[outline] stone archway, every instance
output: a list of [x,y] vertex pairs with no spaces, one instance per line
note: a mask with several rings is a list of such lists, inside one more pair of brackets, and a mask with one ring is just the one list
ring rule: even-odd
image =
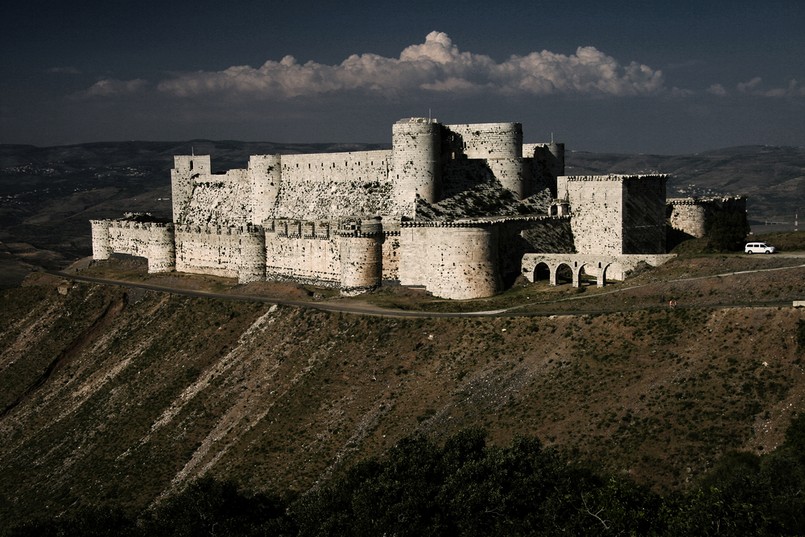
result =
[[552,285],[557,285],[569,283],[574,284],[576,279],[573,269],[570,264],[562,262],[557,265],[554,270],[552,275],[551,282]]
[[533,273],[533,281],[539,281],[544,280],[551,281],[551,267],[547,263],[543,262],[539,262],[535,267]]
[[593,285],[593,282],[600,287],[600,272],[597,266],[586,263],[584,263],[579,266],[577,279],[579,287],[584,286]]
[[607,276],[607,271],[612,263],[605,263],[599,262],[599,272],[598,287],[602,287],[606,286],[607,282],[606,278]]

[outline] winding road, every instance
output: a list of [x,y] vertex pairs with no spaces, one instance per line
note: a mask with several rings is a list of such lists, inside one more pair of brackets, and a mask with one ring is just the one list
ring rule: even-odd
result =
[[[187,289],[74,274],[62,271],[46,271],[47,273],[69,280],[170,293],[184,296],[225,300],[267,303],[288,306],[311,308],[323,311],[396,318],[455,318],[508,316],[540,316],[603,313],[607,311],[556,311],[525,312],[517,311],[530,306],[589,299],[636,289],[655,284],[645,284],[618,288],[613,290],[589,295],[572,296],[545,302],[523,304],[503,309],[467,312],[435,312],[416,310],[405,310],[384,308],[373,304],[358,302],[327,302],[286,299],[256,295],[237,295]],[[728,277],[745,274],[793,270],[805,267],[804,263],[794,266],[731,272],[705,276],[699,276],[669,280],[665,283],[684,282]],[[729,306],[759,307],[790,306],[790,301],[779,301],[738,303]],[[805,259],[805,252],[790,252],[783,257]],[[722,304],[717,307],[728,307]]]

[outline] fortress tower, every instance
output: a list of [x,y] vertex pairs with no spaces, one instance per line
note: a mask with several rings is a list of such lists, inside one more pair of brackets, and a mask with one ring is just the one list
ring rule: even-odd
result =
[[375,288],[381,284],[382,274],[382,248],[383,232],[381,218],[373,218],[366,220],[347,220],[341,223],[338,230],[341,273],[340,285],[342,294],[348,295],[359,294]]
[[251,204],[250,211],[252,224],[260,224],[269,217],[276,203],[281,177],[281,155],[251,155],[249,161],[247,171],[249,183],[251,187]]
[[447,128],[460,139],[462,155],[468,159],[485,160],[486,164],[503,187],[515,193],[518,198],[522,199],[534,193],[531,171],[525,164],[523,157],[523,144],[522,125],[518,123],[491,123],[487,124],[469,124],[449,125]]
[[211,173],[210,155],[200,156],[190,156],[184,155],[174,157],[174,167],[171,171],[172,201],[172,206],[173,222],[177,224],[184,224],[184,213],[192,198],[193,192],[193,183],[195,179],[200,176],[205,176]]
[[563,143],[556,143],[552,141],[549,143],[533,144],[524,149],[524,153],[528,151],[527,157],[533,157],[534,169],[536,188],[549,188],[553,196],[557,197],[557,178],[565,174],[565,147]]
[[415,199],[417,195],[429,203],[439,202],[441,182],[441,125],[435,120],[423,118],[402,119],[393,125],[392,134],[393,153],[391,174],[395,185],[394,193],[399,207],[406,216],[414,216]]

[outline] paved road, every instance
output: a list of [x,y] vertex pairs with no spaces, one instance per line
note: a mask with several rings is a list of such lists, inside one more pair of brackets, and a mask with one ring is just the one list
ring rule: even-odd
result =
[[[322,311],[347,313],[363,315],[400,318],[458,318],[504,316],[538,316],[606,313],[612,310],[592,311],[587,310],[569,311],[559,311],[523,312],[518,310],[528,307],[553,303],[590,299],[640,288],[655,284],[646,284],[619,288],[606,292],[562,298],[551,302],[530,303],[497,310],[466,312],[436,312],[390,309],[366,303],[356,303],[308,301],[284,299],[254,295],[237,295],[185,289],[72,274],[60,271],[47,271],[48,273],[71,280],[164,292],[186,296],[238,301],[256,302],[317,309]],[[805,268],[805,264],[795,266],[731,272],[714,275],[684,278],[669,280],[665,283],[684,282],[715,278],[723,278],[743,274],[782,271]],[[769,302],[736,303],[729,306],[756,307],[791,306],[791,301],[767,301]],[[805,252],[788,253],[785,257],[805,258]]]

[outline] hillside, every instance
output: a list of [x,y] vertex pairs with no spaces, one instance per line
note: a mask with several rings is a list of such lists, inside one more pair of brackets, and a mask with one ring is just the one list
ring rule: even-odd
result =
[[[471,425],[488,429],[491,443],[507,444],[516,434],[533,435],[582,461],[662,491],[687,489],[729,449],[763,453],[777,448],[792,417],[805,404],[805,311],[790,308],[790,298],[805,296],[803,258],[720,256],[682,259],[607,290],[558,290],[541,284],[521,285],[497,303],[478,302],[477,308],[534,299],[533,315],[474,318],[393,318],[325,312],[306,307],[274,306],[265,302],[193,298],[163,292],[72,282],[45,275],[32,275],[24,287],[2,291],[0,303],[0,520],[19,520],[45,513],[56,515],[90,505],[116,505],[135,512],[202,475],[232,480],[250,491],[304,491],[417,431],[439,441]],[[715,277],[725,271],[781,269]],[[679,308],[667,308],[667,297],[679,297]],[[392,302],[382,294],[362,300]]]

